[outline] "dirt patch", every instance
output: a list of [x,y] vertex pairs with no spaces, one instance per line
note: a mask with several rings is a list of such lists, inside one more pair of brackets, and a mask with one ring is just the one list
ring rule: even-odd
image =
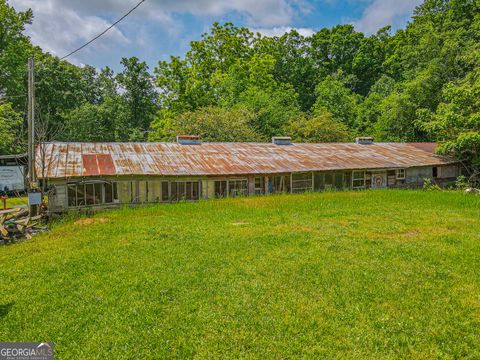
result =
[[413,229],[409,230],[407,230],[400,233],[403,235],[405,235],[411,237],[415,236],[420,234],[420,231]]
[[78,220],[73,224],[78,225],[88,225],[100,223],[105,223],[109,221],[108,219],[104,218],[83,218]]
[[248,223],[246,222],[234,222],[229,224],[236,226],[248,225]]

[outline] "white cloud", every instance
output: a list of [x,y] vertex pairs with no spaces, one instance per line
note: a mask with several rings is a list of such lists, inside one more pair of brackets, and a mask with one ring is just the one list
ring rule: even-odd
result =
[[261,35],[271,37],[277,36],[279,37],[293,30],[295,30],[301,35],[307,37],[313,35],[315,32],[315,30],[311,28],[295,28],[287,26],[281,26],[283,27],[263,28],[252,28],[251,30],[254,32],[259,32]]
[[[73,10],[66,7],[54,0],[45,0],[41,2],[33,0],[15,0],[11,1],[12,5],[21,10],[31,8],[34,13],[34,22],[32,26],[27,27],[27,33],[31,38],[33,43],[42,47],[43,49],[61,57],[73,50],[80,44],[89,40],[112,24],[99,16],[87,15],[81,15]],[[117,28],[113,28],[96,42],[96,49],[108,49],[112,43],[128,44],[130,40]],[[73,58],[74,62],[79,63],[79,61]]]
[[[310,8],[306,0],[148,0],[142,4],[124,21],[118,26],[112,29],[93,44],[69,60],[78,64],[89,58],[101,56],[106,57],[114,54],[124,54],[133,48],[138,50],[140,46],[161,41],[157,36],[152,36],[152,29],[161,27],[163,33],[172,38],[178,38],[187,31],[188,24],[182,22],[177,15],[187,14],[197,17],[218,17],[230,14],[234,14],[243,18],[247,26],[280,30],[286,29],[296,14],[309,12]],[[60,57],[65,55],[101,32],[127,11],[137,4],[138,0],[9,0],[10,4],[18,10],[32,9],[34,13],[33,25],[27,27],[27,33],[35,44]]]
[[367,6],[363,12],[362,16],[359,20],[352,22],[355,26],[356,30],[370,34],[374,33],[379,29],[387,25],[391,25],[394,29],[404,24],[406,20],[410,17],[414,8],[422,2],[422,0],[374,0],[371,4]]

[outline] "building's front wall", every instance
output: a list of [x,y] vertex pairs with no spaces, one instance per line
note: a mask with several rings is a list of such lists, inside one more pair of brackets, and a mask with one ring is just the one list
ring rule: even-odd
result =
[[87,207],[114,207],[124,204],[135,204],[169,202],[185,200],[190,201],[202,199],[257,195],[268,193],[299,193],[309,191],[318,191],[396,187],[420,187],[426,178],[443,183],[454,180],[458,174],[458,167],[454,165],[439,167],[422,167],[403,169],[386,169],[352,170],[298,173],[245,175],[218,177],[161,177],[151,176],[87,178],[81,179],[75,178],[50,182],[54,189],[49,196],[49,209],[54,212]]

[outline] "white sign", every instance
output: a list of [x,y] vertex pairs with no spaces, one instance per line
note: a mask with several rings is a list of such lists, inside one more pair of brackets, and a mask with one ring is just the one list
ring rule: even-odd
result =
[[0,166],[0,191],[25,190],[24,173],[24,166]]
[[42,201],[41,193],[40,192],[36,192],[34,193],[28,193],[28,203],[30,206],[35,205],[41,205]]

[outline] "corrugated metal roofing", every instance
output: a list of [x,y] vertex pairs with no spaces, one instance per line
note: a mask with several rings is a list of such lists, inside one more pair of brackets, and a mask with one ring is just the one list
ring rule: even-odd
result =
[[38,177],[42,177],[42,160],[40,155],[44,150],[45,177],[50,178],[79,177],[117,175],[155,175],[174,176],[197,175],[227,175],[279,173],[355,169],[405,168],[420,166],[432,166],[453,163],[452,159],[434,155],[435,143],[375,143],[368,146],[354,143],[294,143],[290,145],[276,145],[268,143],[203,143],[199,145],[183,145],[175,143],[56,143],[41,144],[37,149],[37,159],[36,170]]

